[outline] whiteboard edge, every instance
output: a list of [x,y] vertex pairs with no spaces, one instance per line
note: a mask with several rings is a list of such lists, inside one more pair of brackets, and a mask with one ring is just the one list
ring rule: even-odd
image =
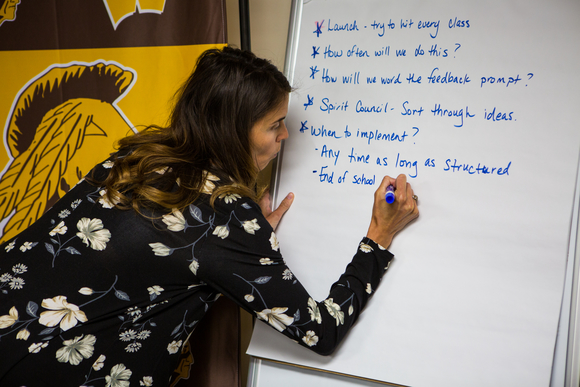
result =
[[[578,315],[580,311],[580,272],[580,229],[576,238],[575,253],[575,257],[573,269],[572,290],[570,306],[570,315],[568,337],[568,344],[566,360],[566,369],[565,386],[578,386],[580,383],[580,342],[580,319]],[[580,194],[578,191],[576,195]],[[579,222],[578,220],[580,228],[580,219]]]
[[[298,45],[301,20],[302,16],[303,0],[292,0],[291,10],[286,52],[284,72],[290,84],[292,85],[293,81]],[[272,170],[274,171],[271,178],[271,195],[273,208],[277,207],[278,203],[278,199],[279,177],[281,170],[284,147],[284,142],[283,142],[278,156],[273,162]]]
[[250,364],[248,372],[248,376],[247,385],[249,387],[257,387],[259,382],[259,376],[261,365],[261,359],[251,356],[250,359]]

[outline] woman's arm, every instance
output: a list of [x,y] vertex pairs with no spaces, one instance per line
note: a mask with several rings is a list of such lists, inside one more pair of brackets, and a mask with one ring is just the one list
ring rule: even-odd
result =
[[[298,343],[318,353],[325,355],[332,353],[347,333],[376,289],[393,256],[383,247],[367,237],[361,241],[352,260],[338,280],[330,286],[328,295],[323,301],[315,301],[304,288],[283,260],[277,240],[272,228],[257,205],[247,199],[243,198],[237,201],[231,213],[216,220],[216,227],[227,221],[228,232],[226,238],[208,237],[199,255],[200,259],[198,273],[200,279],[235,301],[242,307]],[[394,211],[377,202],[388,184],[396,183],[398,187],[406,187],[405,179],[396,180],[386,177],[377,191],[369,233],[386,244],[403,225],[417,216],[416,205],[411,206],[406,201],[396,206]],[[412,191],[404,193],[412,200]],[[399,228],[394,231],[389,229],[392,225]],[[397,200],[407,199],[398,195]]]

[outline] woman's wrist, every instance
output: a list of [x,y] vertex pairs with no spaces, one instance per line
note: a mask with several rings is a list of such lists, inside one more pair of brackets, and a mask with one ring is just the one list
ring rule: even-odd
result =
[[390,245],[392,241],[393,236],[391,235],[384,235],[384,233],[373,233],[370,229],[367,233],[366,237],[376,243],[380,247],[384,249],[387,249]]

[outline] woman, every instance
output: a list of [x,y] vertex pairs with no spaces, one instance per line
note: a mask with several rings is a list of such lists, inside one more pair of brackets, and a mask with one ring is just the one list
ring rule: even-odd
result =
[[[167,385],[182,346],[210,306],[221,293],[300,344],[323,355],[330,354],[349,330],[381,279],[393,256],[386,250],[394,234],[419,215],[412,190],[402,175],[395,180],[386,176],[377,190],[369,229],[350,264],[322,302],[313,301],[284,262],[273,230],[293,200],[290,194],[276,211],[269,211],[267,195],[259,207],[254,189],[258,172],[278,153],[281,141],[289,135],[284,123],[291,88],[284,76],[270,62],[255,57],[252,53],[227,48],[205,52],[181,91],[167,128],[153,127],[119,142],[119,151],[95,169],[34,224],[0,248],[0,284],[2,291],[0,306],[0,386],[77,385],[110,386],[145,385]],[[384,199],[388,184],[396,187],[396,203],[387,205]]]

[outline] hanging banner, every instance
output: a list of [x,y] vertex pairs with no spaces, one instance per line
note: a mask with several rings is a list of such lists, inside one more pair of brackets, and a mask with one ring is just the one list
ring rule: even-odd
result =
[[171,99],[178,88],[189,76],[199,55],[208,48],[222,46],[226,43],[225,1],[107,0],[46,0],[39,2],[28,0],[0,0],[0,71],[3,77],[0,93],[0,123],[3,127],[4,151],[0,150],[0,227],[1,241],[11,238],[34,222],[97,163],[113,152],[116,140],[151,124],[165,125],[171,106]]

